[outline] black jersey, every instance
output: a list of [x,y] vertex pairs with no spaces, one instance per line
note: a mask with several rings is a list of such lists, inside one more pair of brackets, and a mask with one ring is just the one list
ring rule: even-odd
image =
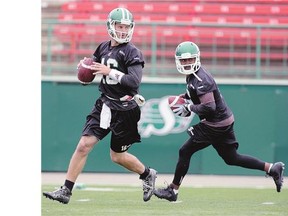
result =
[[144,59],[141,51],[137,48],[131,43],[127,43],[121,44],[112,47],[110,41],[105,41],[100,44],[97,48],[93,55],[94,57],[94,61],[104,64],[125,74],[129,74],[129,76],[123,76],[121,80],[121,84],[111,79],[107,76],[103,75],[103,76],[99,85],[99,90],[102,94],[102,98],[103,102],[112,109],[121,110],[128,110],[133,108],[137,106],[136,101],[122,102],[118,100],[126,95],[133,96],[139,92],[139,87],[141,82],[142,76],[142,69],[144,66]]
[[194,104],[200,104],[200,101],[199,96],[203,95],[210,92],[213,92],[214,97],[216,105],[216,110],[212,113],[210,113],[206,115],[201,115],[198,117],[202,120],[205,119],[210,122],[219,122],[224,120],[228,118],[232,115],[232,111],[230,109],[227,105],[214,79],[211,74],[204,69],[201,66],[197,73],[197,76],[203,81],[201,81],[196,77],[192,74],[188,75],[186,78],[187,88],[186,90],[188,95],[191,99]]

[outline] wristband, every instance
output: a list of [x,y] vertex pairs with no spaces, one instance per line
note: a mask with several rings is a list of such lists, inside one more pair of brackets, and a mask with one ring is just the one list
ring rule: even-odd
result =
[[111,70],[108,76],[110,76],[108,77],[115,81],[118,81],[120,84],[120,82],[122,78],[125,74],[115,69],[111,69]]

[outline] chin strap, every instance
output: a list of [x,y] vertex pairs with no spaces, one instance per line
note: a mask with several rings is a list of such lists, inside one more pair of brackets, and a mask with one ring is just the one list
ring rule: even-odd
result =
[[197,75],[195,72],[192,72],[193,75],[201,82],[202,82],[202,79],[198,76]]

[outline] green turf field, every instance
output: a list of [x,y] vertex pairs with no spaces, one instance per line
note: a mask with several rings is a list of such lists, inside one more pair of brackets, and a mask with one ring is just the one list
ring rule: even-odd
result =
[[[48,199],[42,196],[41,215],[44,216],[119,216],[128,216],[149,215],[153,216],[164,215],[178,216],[183,215],[204,216],[221,216],[225,215],[230,216],[266,216],[270,215],[281,216],[288,216],[288,190],[284,188],[281,193],[277,193],[275,189],[253,189],[231,188],[202,188],[182,187],[179,194],[177,202],[169,202],[165,200],[161,200],[154,196],[147,202],[143,202],[141,187],[117,186],[103,186],[87,185],[85,189],[74,189],[72,197],[67,205],[54,201]],[[55,185],[42,185],[42,191],[49,191],[55,189]]]

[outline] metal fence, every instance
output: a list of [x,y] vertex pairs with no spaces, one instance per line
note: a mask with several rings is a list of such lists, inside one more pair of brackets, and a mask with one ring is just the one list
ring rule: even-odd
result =
[[[153,22],[137,22],[135,28],[132,41],[143,53],[145,57],[146,63],[144,70],[144,77],[174,77],[178,74],[175,67],[174,52],[177,45],[183,41],[189,40],[198,44],[201,52],[201,63],[216,77],[222,78],[277,79],[288,79],[288,25],[261,25],[223,24],[193,24],[185,22],[181,23]],[[57,20],[44,20],[42,22],[42,75],[47,76],[75,76],[76,72],[76,66],[79,60],[86,56],[91,56],[99,43],[105,40],[109,40],[105,22],[61,22]]]

